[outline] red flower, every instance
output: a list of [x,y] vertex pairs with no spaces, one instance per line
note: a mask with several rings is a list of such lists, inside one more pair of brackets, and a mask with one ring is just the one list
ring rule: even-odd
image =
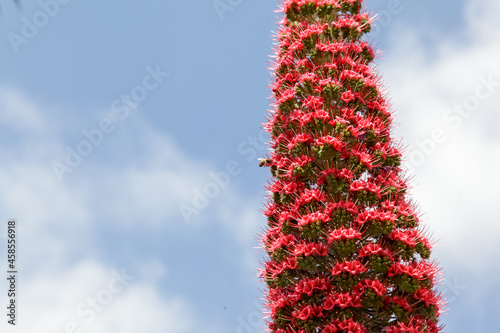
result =
[[361,181],[353,181],[350,186],[350,190],[351,192],[355,192],[363,190],[367,187],[366,186],[365,182]]
[[433,305],[437,305],[439,301],[439,300],[435,293],[434,292],[423,287],[420,287],[414,295],[415,298],[423,302],[424,302],[427,307],[432,304]]
[[273,242],[269,248],[269,251],[274,251],[279,248],[283,246],[288,246],[294,243],[295,241],[295,237],[291,234],[289,235],[280,235],[280,237]]
[[340,78],[341,80],[350,79],[354,79],[354,80],[362,78],[362,75],[351,70],[346,70],[341,73]]
[[287,195],[298,192],[301,186],[300,185],[298,182],[289,182],[284,184],[283,183],[282,189],[280,192],[280,193],[284,193]]
[[342,27],[351,28],[356,28],[359,26],[359,22],[358,22],[351,18],[344,18],[332,23],[332,25],[338,28],[344,28]]
[[269,217],[275,214],[277,207],[278,206],[274,203],[269,203],[268,206],[268,208],[264,210],[264,215],[267,217]]
[[310,305],[306,305],[302,310],[298,311],[294,311],[292,315],[294,317],[304,321],[312,317],[323,317],[323,315],[321,307],[311,307]]
[[348,292],[343,294],[338,294],[336,300],[335,304],[341,308],[343,309],[352,306],[352,299]]
[[362,258],[364,257],[373,255],[377,255],[383,252],[383,250],[379,244],[368,244],[362,248],[361,249],[359,252],[359,256]]
[[328,122],[331,118],[329,113],[323,110],[318,110],[313,113],[313,117],[318,120],[321,120],[325,122]]
[[386,288],[383,283],[378,280],[372,281],[374,280],[365,280],[363,283],[365,286],[373,290],[379,296],[383,296],[386,292]]
[[412,262],[407,265],[397,262],[393,263],[389,270],[388,275],[390,277],[397,275],[407,275],[412,277],[418,280],[429,278],[433,280],[436,273],[437,273],[437,269],[431,264],[425,261],[421,261],[419,262]]
[[294,52],[298,50],[302,50],[303,49],[303,45],[301,41],[296,41],[289,47],[289,51],[292,52]]
[[294,252],[294,256],[302,256],[300,255],[309,256],[314,255],[321,256],[325,256],[327,255],[327,251],[328,249],[326,245],[319,243],[305,243],[301,244],[298,244],[295,249]]
[[289,89],[283,92],[283,93],[277,101],[279,105],[280,104],[283,103],[289,100],[293,100],[295,97],[295,93],[294,89]]
[[290,258],[286,258],[283,262],[283,268],[286,269],[295,269],[296,267],[296,259],[293,257],[288,257]]
[[352,149],[351,154],[359,158],[360,162],[364,164],[370,169],[373,167],[372,162],[371,156],[367,153],[355,150],[353,150]]
[[407,230],[403,231],[396,229],[391,233],[390,238],[393,240],[398,240],[407,245],[411,247],[415,247],[417,243],[416,238],[414,234],[411,230]]
[[315,144],[318,145],[322,145],[327,144],[332,146],[335,150],[340,151],[341,151],[345,144],[339,139],[335,137],[328,135],[324,136],[323,136],[315,140]]
[[288,81],[292,83],[293,83],[297,82],[298,78],[298,76],[296,72],[289,72],[291,73],[287,73],[283,78],[283,81]]
[[331,53],[341,52],[345,50],[345,48],[344,44],[340,43],[335,43],[327,44],[323,43],[319,43],[315,45],[317,49],[322,52],[333,52]]
[[313,312],[311,307],[312,306],[308,305],[299,311],[295,311],[293,314],[293,316],[302,320],[307,320],[308,318],[313,316]]
[[311,97],[307,97],[303,102],[303,104],[306,108],[307,107],[312,110],[316,110],[320,108],[321,108],[324,103],[324,98],[315,96],[309,96]]
[[308,81],[309,81],[313,82],[317,80],[317,75],[314,73],[306,72],[308,73],[304,73],[300,78],[299,82],[302,83]]
[[[358,215],[358,216],[356,220],[360,225],[364,224],[373,220],[386,221],[393,223],[396,219],[397,218],[395,214],[389,212],[373,211],[365,211]],[[365,185],[364,185],[364,187],[369,187]]]
[[345,91],[347,92],[342,93],[341,98],[341,100],[347,103],[348,103],[354,100],[356,96],[355,94],[350,91]]
[[295,292],[300,295],[301,294],[306,294],[310,296],[317,290],[321,290],[322,291],[327,289],[329,284],[328,282],[329,281],[324,278],[318,278],[320,277],[313,279],[305,279],[299,282],[299,283],[295,288]]
[[338,332],[338,328],[334,325],[332,324],[330,324],[326,326],[325,327],[322,331],[321,333],[334,333]]
[[354,260],[354,261],[338,263],[332,268],[332,275],[338,275],[343,273],[346,272],[354,275],[363,273],[368,269],[362,264],[356,260]]
[[326,195],[322,191],[318,189],[308,190],[306,189],[305,191],[301,193],[300,198],[302,204],[304,203],[308,203],[312,201],[316,201],[321,202],[326,200]]
[[361,239],[362,234],[358,231],[352,228],[347,229],[341,228],[342,229],[337,229],[330,233],[328,238],[329,242],[333,242],[338,240],[342,240],[344,241],[352,239]]
[[288,220],[292,217],[291,213],[288,211],[284,211],[279,214],[278,221],[282,224]]
[[316,25],[312,24],[314,25],[310,25],[309,28],[300,33],[299,37],[302,39],[305,39],[309,37],[314,34],[319,34],[323,32],[326,27],[327,29],[328,25],[329,24],[325,24],[321,26]]
[[335,304],[335,300],[330,297],[326,299],[323,305],[323,309],[328,310],[330,310],[334,308]]
[[348,319],[341,321],[337,324],[339,328],[346,331],[350,333],[365,333],[366,331],[365,327],[359,323],[354,322],[352,319]]
[[318,221],[323,222],[327,222],[331,219],[327,215],[320,212],[315,212],[304,216],[298,220],[298,226],[301,227],[308,224],[311,224]]
[[399,322],[397,327],[395,326],[390,327],[386,329],[386,332],[389,333],[419,333],[421,332],[419,329],[410,327],[403,323]]

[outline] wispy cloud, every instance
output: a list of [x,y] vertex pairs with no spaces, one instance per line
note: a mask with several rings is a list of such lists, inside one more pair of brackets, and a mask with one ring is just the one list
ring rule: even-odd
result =
[[[434,254],[449,274],[444,274],[453,281],[460,274],[459,282],[463,287],[458,296],[454,294],[452,308],[466,308],[477,295],[484,295],[483,290],[496,290],[496,285],[485,281],[483,277],[487,272],[493,274],[498,271],[497,259],[500,251],[496,245],[500,227],[497,211],[500,181],[497,176],[500,159],[500,137],[498,133],[500,94],[500,65],[497,58],[500,53],[500,30],[495,15],[500,9],[499,2],[469,0],[464,8],[465,26],[456,29],[457,33],[450,35],[441,35],[433,32],[431,28],[411,27],[400,22],[393,25],[390,46],[380,70],[388,84],[395,107],[398,111],[398,134],[408,146],[406,153],[407,162],[412,175],[413,197],[425,213],[423,220],[438,241]],[[466,318],[471,323],[482,324],[486,332],[488,323],[478,314]],[[459,330],[460,314],[451,312],[447,316],[453,316],[456,326],[448,326],[449,331]],[[422,158],[420,163],[411,165],[411,154],[419,151]],[[486,299],[472,302],[485,309],[489,308]],[[445,139],[433,140],[433,134],[437,129]],[[480,285],[473,282],[479,279],[485,282]]]
[[[438,128],[442,129],[447,138],[443,143],[437,143],[431,154],[426,154],[424,162],[416,166],[417,180],[415,191],[416,199],[428,213],[427,217],[431,228],[442,241],[443,250],[449,253],[450,259],[458,253],[470,257],[472,252],[465,253],[462,242],[483,228],[490,231],[486,237],[500,232],[500,225],[493,223],[495,206],[491,204],[500,183],[495,175],[496,166],[500,161],[500,141],[496,130],[490,124],[497,123],[500,117],[497,109],[500,102],[500,64],[495,60],[500,51],[500,30],[494,22],[495,18],[490,13],[498,10],[499,4],[491,2],[469,1],[465,11],[468,23],[461,35],[446,37],[441,44],[427,44],[425,32],[407,27],[398,27],[392,37],[394,41],[381,70],[385,74],[401,123],[399,133],[409,145],[407,155],[416,150],[422,149],[420,143],[432,137],[432,132]],[[453,110],[454,105],[473,99],[481,81],[491,81],[489,97],[479,101],[478,105],[469,111],[464,107],[464,116]],[[461,264],[479,265],[484,264],[483,259],[465,262],[461,260]],[[482,93],[488,92],[488,87],[483,87]],[[455,115],[455,122],[449,119]],[[474,219],[474,228],[470,227]],[[469,39],[473,34],[475,39]],[[488,246],[486,241],[482,246]]]
[[[83,332],[134,332],[145,330],[152,332],[192,332],[196,326],[189,303],[181,296],[162,293],[155,277],[168,270],[166,263],[148,258],[129,258],[130,267],[115,267],[101,259],[97,249],[92,246],[104,226],[119,228],[132,236],[137,229],[161,230],[183,223],[177,216],[177,201],[190,195],[185,188],[201,182],[196,175],[200,168],[195,161],[184,155],[168,137],[158,132],[139,116],[131,126],[140,134],[134,141],[142,161],[131,160],[127,163],[102,162],[97,158],[90,159],[69,182],[59,182],[52,172],[49,161],[60,153],[64,140],[63,133],[52,129],[61,127],[60,121],[55,113],[32,101],[21,92],[2,88],[0,92],[0,107],[5,110],[0,119],[0,127],[14,129],[7,140],[3,139],[0,144],[3,159],[0,168],[1,221],[16,217],[19,227],[19,294],[18,325],[10,330],[18,332],[62,332],[79,329]],[[123,268],[132,278],[124,284],[115,281]],[[3,252],[5,245],[5,230],[1,230],[0,244]],[[112,149],[121,140],[116,140],[99,149]],[[5,290],[5,281],[1,280],[0,290]],[[117,138],[121,135],[127,144],[126,135],[118,133]]]

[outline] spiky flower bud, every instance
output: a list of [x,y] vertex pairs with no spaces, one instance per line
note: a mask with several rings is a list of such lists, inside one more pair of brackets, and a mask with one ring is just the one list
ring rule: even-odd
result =
[[268,256],[261,274],[268,286],[266,294],[269,330],[276,333],[389,332],[440,332],[438,320],[443,298],[433,289],[439,274],[436,264],[430,261],[431,245],[419,226],[419,217],[406,192],[407,186],[401,167],[401,149],[391,138],[392,113],[375,69],[370,64],[374,58],[374,50],[361,37],[371,29],[372,18],[362,10],[361,0],[285,0],[282,6],[284,16],[276,36],[278,44],[273,68],[275,80],[272,85],[274,101],[266,127],[271,136],[272,151],[260,164],[270,168],[272,180],[267,187],[271,194],[265,212],[269,223],[262,241]]

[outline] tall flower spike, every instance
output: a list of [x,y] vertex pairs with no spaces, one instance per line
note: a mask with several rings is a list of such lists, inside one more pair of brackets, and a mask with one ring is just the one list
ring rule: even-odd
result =
[[439,273],[437,265],[429,260],[431,244],[420,227],[419,215],[407,195],[407,183],[400,165],[402,155],[399,143],[391,139],[392,113],[377,73],[371,63],[375,54],[371,46],[361,38],[371,29],[372,18],[362,9],[362,0],[286,0],[280,5],[284,18],[279,23],[276,53],[273,57],[272,107],[265,128],[270,134],[272,151],[260,164],[270,168],[272,176],[267,188],[271,194],[264,210],[269,223],[262,243],[268,255],[261,275],[267,284],[266,303],[269,331],[282,333],[377,332],[441,332],[438,319],[443,303],[442,296],[434,289]]

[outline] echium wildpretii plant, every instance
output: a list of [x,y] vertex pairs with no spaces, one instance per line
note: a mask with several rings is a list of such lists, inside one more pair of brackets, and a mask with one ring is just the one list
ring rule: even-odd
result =
[[263,238],[263,245],[268,256],[261,274],[267,284],[266,303],[269,331],[278,333],[387,332],[438,332],[442,329],[437,321],[444,302],[434,287],[439,275],[437,265],[429,260],[431,245],[419,225],[419,215],[407,195],[407,187],[401,166],[401,149],[391,138],[392,111],[381,89],[378,74],[370,64],[374,58],[374,50],[361,36],[370,31],[372,19],[362,8],[362,0],[285,0],[282,6],[284,16],[276,36],[278,44],[273,65],[274,79],[272,86],[274,101],[266,128],[271,136],[272,151],[261,164],[269,167],[273,178],[267,188],[272,193],[264,213],[268,219],[268,227]]

